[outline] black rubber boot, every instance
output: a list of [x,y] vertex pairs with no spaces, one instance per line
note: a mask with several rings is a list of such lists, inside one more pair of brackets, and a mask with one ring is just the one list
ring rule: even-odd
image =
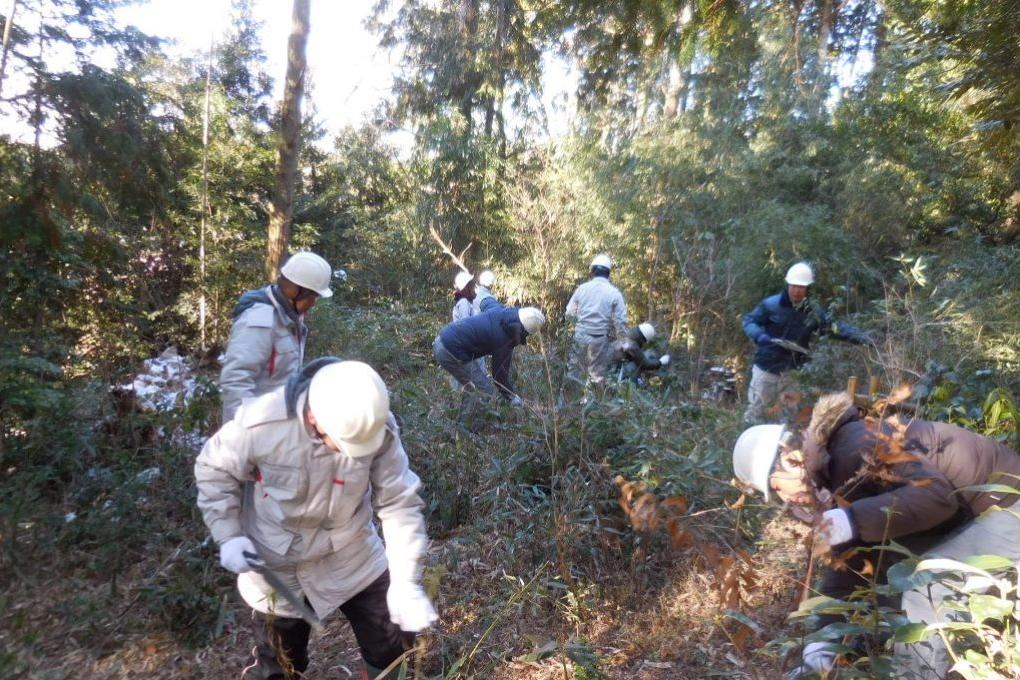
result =
[[260,680],[290,680],[303,677],[309,664],[308,647],[311,626],[302,619],[285,618],[253,612],[253,627],[256,643],[254,654],[256,658],[256,665],[249,671],[250,677]]

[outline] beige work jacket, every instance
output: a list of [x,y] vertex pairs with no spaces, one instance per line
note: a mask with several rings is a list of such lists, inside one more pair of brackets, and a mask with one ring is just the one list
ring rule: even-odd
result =
[[285,384],[288,379],[299,371],[302,365],[307,334],[302,323],[291,320],[269,293],[272,304],[256,303],[239,315],[234,321],[225,354],[219,382],[223,407],[223,423],[233,418],[243,399],[263,395]]
[[[287,418],[283,388],[243,404],[235,419],[228,422],[205,444],[195,464],[199,508],[216,543],[247,534],[268,566],[296,593],[304,593],[319,616],[324,617],[373,582],[389,567],[392,581],[417,581],[420,560],[427,547],[418,476],[410,470],[395,419],[390,415],[383,444],[375,454],[354,458],[330,450],[306,427],[303,416],[306,394],[297,398],[297,416]],[[247,571],[239,576],[238,587],[246,602],[256,610],[291,617],[299,616],[257,573]],[[379,517],[387,548],[383,546],[373,520],[373,506]]]
[[576,320],[574,338],[576,342],[587,343],[604,339],[609,341],[626,336],[627,329],[626,306],[622,293],[606,278],[596,276],[578,287],[569,300],[565,312],[566,318]]

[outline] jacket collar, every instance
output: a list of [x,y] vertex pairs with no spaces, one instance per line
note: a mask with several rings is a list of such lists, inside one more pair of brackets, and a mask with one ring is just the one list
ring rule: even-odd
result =
[[828,470],[830,455],[827,449],[828,443],[834,434],[844,425],[850,422],[861,419],[861,412],[848,393],[841,392],[827,395],[820,398],[813,409],[810,422],[805,432],[802,444],[806,468],[810,477],[824,486],[828,479]]

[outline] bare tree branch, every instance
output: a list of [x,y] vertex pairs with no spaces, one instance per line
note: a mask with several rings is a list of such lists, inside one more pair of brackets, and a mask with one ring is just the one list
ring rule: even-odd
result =
[[462,271],[470,273],[469,269],[464,263],[463,259],[467,252],[473,244],[473,242],[468,244],[461,252],[459,256],[454,254],[451,248],[443,241],[435,227],[431,225],[429,227],[429,233],[441,248]]

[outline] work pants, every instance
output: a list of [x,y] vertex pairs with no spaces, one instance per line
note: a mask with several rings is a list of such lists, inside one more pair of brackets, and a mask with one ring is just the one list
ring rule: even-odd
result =
[[[365,663],[376,669],[384,669],[414,645],[415,634],[403,631],[390,620],[386,597],[390,582],[387,570],[365,589],[340,606],[340,610],[350,623]],[[301,619],[279,617],[253,611],[252,619],[256,645],[254,652],[255,663],[246,670],[245,678],[257,680],[286,680],[302,677],[309,664],[308,649],[310,625]]]
[[434,355],[440,366],[450,374],[463,388],[463,392],[457,421],[464,427],[473,428],[483,407],[483,403],[480,394],[491,396],[495,395],[496,389],[493,383],[489,378],[484,369],[483,359],[463,361],[454,356],[445,346],[440,337],[436,336],[433,346]]
[[[961,530],[933,547],[922,556],[926,559],[941,558],[962,561],[967,557],[992,554],[1004,557],[1016,562],[1020,557],[1020,508],[1014,507],[1002,509],[993,507],[968,524]],[[913,680],[932,680],[948,678],[952,663],[941,636],[937,632],[922,642],[895,645],[897,661],[903,677]],[[909,620],[928,624],[943,623],[953,620],[969,620],[965,614],[946,607],[947,600],[956,592],[941,583],[934,583],[903,594],[902,609]]]
[[568,380],[583,385],[590,382],[595,383],[603,382],[609,370],[612,352],[612,347],[607,337],[603,336],[598,337],[586,336],[574,336],[568,363]]
[[772,373],[753,365],[751,379],[748,388],[748,405],[744,415],[745,424],[750,426],[767,422],[781,422],[783,418],[780,407],[780,398],[783,393],[796,389],[797,382],[786,373]]

